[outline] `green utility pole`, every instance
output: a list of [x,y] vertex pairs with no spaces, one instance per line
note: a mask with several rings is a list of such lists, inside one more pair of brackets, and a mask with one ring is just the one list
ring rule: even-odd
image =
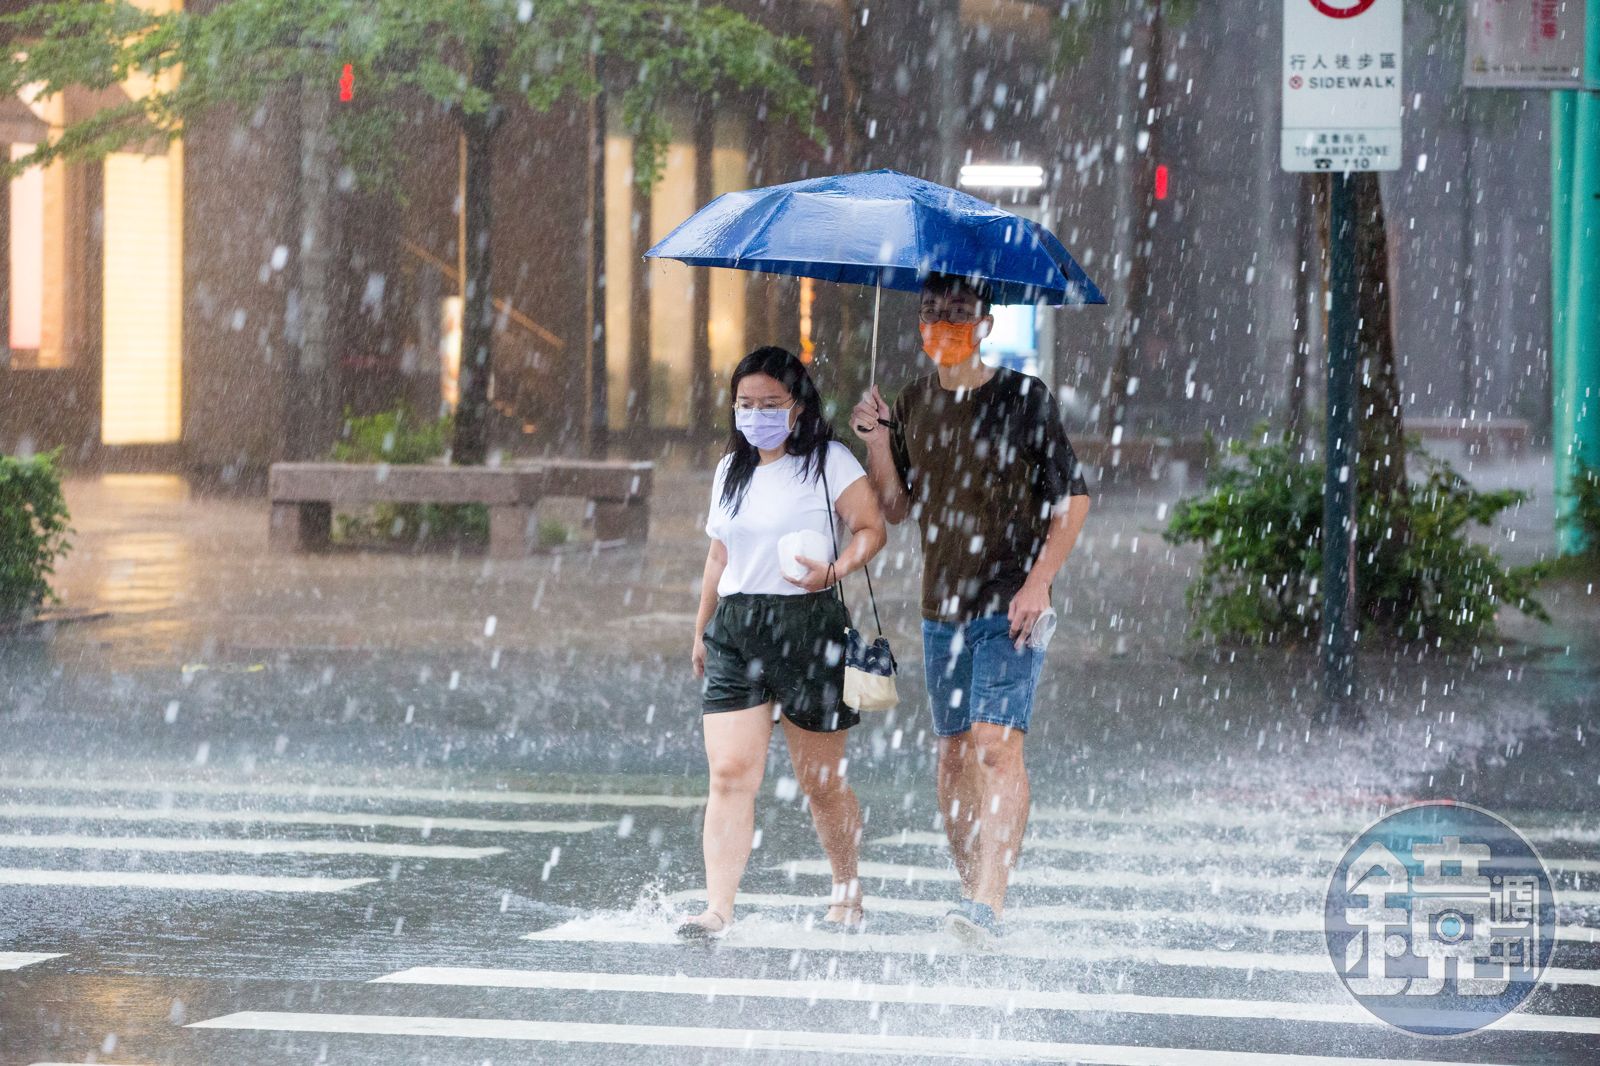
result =
[[[1591,3],[1587,12],[1585,70],[1589,89],[1552,92],[1552,326],[1553,464],[1558,517],[1570,514],[1574,503],[1570,496],[1580,460],[1600,469],[1600,5]],[[1562,553],[1573,554],[1598,545],[1583,545],[1580,531],[1564,523],[1558,528]]]

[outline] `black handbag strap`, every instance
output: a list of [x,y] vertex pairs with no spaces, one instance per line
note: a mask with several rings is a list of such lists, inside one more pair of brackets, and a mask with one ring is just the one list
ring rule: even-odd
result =
[[[835,561],[840,556],[836,529],[838,520],[826,475],[827,451],[832,448],[830,444],[825,447],[820,471],[825,493],[825,501],[828,513],[828,522]],[[863,565],[862,572],[866,579],[871,604],[879,637],[883,637],[883,631],[870,575],[870,565]],[[843,603],[842,582],[835,582],[834,589],[839,598]]]

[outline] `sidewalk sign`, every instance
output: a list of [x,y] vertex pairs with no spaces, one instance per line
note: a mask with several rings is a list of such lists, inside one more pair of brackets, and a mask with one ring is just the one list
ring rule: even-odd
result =
[[1401,157],[1402,71],[1402,0],[1284,0],[1283,16],[1281,168],[1291,172],[1379,170],[1399,170]]

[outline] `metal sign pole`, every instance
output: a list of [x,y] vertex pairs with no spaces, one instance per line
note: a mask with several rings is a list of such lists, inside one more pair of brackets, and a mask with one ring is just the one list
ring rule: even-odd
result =
[[1322,689],[1324,718],[1330,723],[1361,720],[1362,714],[1355,704],[1356,540],[1357,333],[1354,188],[1351,174],[1332,175],[1330,205],[1330,304],[1328,324],[1327,403],[1323,538]]
[[882,285],[880,275],[876,280],[875,285],[869,379],[869,385],[876,385],[876,366],[878,347],[878,335]]

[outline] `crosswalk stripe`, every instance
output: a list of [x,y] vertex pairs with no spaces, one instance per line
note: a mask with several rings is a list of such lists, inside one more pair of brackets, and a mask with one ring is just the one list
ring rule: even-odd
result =
[[753,1051],[812,1051],[836,1054],[909,1056],[986,1061],[1076,1062],[1088,1066],[1379,1066],[1470,1066],[1443,1060],[1403,1060],[1182,1048],[1085,1044],[953,1036],[617,1024],[532,1020],[249,1011],[189,1024],[191,1028],[342,1034],[378,1035],[699,1048]]
[[7,804],[0,807],[0,818],[41,818],[138,822],[155,821],[215,824],[235,823],[323,825],[366,827],[384,826],[419,830],[425,835],[434,830],[479,832],[552,833],[578,833],[613,827],[618,823],[610,821],[579,821],[507,820],[433,816],[314,811],[240,811],[177,807],[137,808],[94,806],[59,806],[36,804]]
[[0,971],[15,970],[55,958],[63,957],[61,953],[10,952],[0,951]]
[[[1288,1021],[1383,1026],[1383,1021],[1353,1002],[1321,1003],[1084,993],[1074,991],[908,984],[895,985],[856,981],[768,979],[569,971],[547,971],[462,967],[416,967],[373,979],[373,983],[461,987],[678,994],[710,999],[733,996],[818,1001],[1040,1010],[1070,1013],[1115,1013],[1189,1017]],[[1600,1018],[1517,1013],[1506,1016],[1494,1027],[1508,1030],[1600,1035]]]
[[0,849],[63,850],[101,850],[158,853],[226,853],[256,856],[276,854],[341,855],[431,859],[479,859],[506,853],[507,848],[491,846],[479,847],[395,844],[361,841],[283,839],[177,838],[133,836],[106,837],[71,834],[0,834]]
[[0,868],[0,885],[111,888],[186,891],[292,893],[333,893],[376,882],[378,878],[337,878],[199,874]]
[[484,804],[685,808],[704,806],[705,797],[663,794],[595,793],[512,790],[361,786],[257,782],[234,783],[203,781],[154,781],[52,778],[0,776],[0,788],[40,790],[63,790],[174,793],[205,795],[251,794],[312,800],[342,798]]
[[[1212,841],[1156,841],[1130,834],[1107,838],[1080,838],[1028,837],[1021,846],[1024,853],[1039,851],[1094,855],[1111,855],[1141,858],[1215,859],[1228,858],[1258,859],[1265,861],[1307,863],[1325,860],[1331,867],[1346,850],[1343,844],[1328,844],[1306,847],[1293,840],[1250,842]],[[905,831],[876,839],[870,844],[887,847],[944,849],[949,846],[944,832]],[[1551,871],[1578,873],[1600,873],[1600,860],[1561,858],[1543,858],[1544,866]]]
[[[1012,885],[1138,889],[1226,888],[1280,895],[1327,891],[1328,878],[1271,873],[1235,873],[1207,869],[1190,871],[1180,870],[1156,874],[1116,869],[1068,869],[1029,866],[1013,872],[1009,881]],[[860,862],[857,874],[864,883],[874,878],[908,885],[918,882],[952,882],[959,879],[954,868],[875,861]],[[792,860],[774,867],[789,876],[831,876],[832,872],[827,860]],[[1556,897],[1563,905],[1586,905],[1600,903],[1600,891],[1556,890]]]
[[[1052,939],[1034,930],[1026,937],[1012,936],[1002,940],[994,951],[980,953],[1000,957],[1097,962],[1115,961],[1164,966],[1332,975],[1332,964],[1327,955],[1180,948],[1132,943],[1098,944]],[[925,957],[974,954],[956,942],[934,931],[907,933],[844,932],[787,925],[741,922],[716,943],[722,948],[794,950],[839,953],[907,954]],[[665,922],[658,928],[628,927],[597,919],[581,919],[522,935],[526,941],[623,944],[677,944],[672,928]],[[1600,987],[1600,970],[1547,967],[1542,976],[1543,984]]]
[[[1137,908],[1102,909],[1061,904],[1014,904],[1006,907],[1006,918],[1045,923],[1058,922],[1132,923],[1145,922],[1186,923],[1232,929],[1243,927],[1275,932],[1323,933],[1325,920],[1322,910],[1267,914],[1246,912]],[[908,899],[870,894],[864,898],[867,913],[889,913],[938,918],[950,911],[953,901],[946,899]],[[739,893],[736,903],[746,906],[780,908],[824,909],[831,902],[827,897],[793,894]],[[1600,943],[1600,927],[1561,924],[1556,928],[1559,939],[1582,943]],[[694,902],[704,899],[704,890],[684,889],[664,896],[664,903]]]
[[[1347,841],[1361,832],[1386,812],[1377,809],[1343,816],[1314,814],[1285,810],[1251,811],[1232,806],[1197,804],[1163,810],[1117,811],[1103,809],[1035,807],[1029,813],[1030,823],[1056,823],[1133,825],[1139,827],[1196,825],[1235,830],[1269,830],[1281,836],[1287,831],[1297,836],[1319,830]],[[1521,835],[1533,842],[1555,842],[1600,843],[1600,828],[1576,824],[1521,824],[1515,816],[1505,816]]]
[[[1176,871],[1155,874],[1114,868],[1100,869],[1074,869],[1039,866],[1028,866],[1011,873],[1011,885],[1142,889],[1205,888],[1229,888],[1286,895],[1327,887],[1327,879],[1275,874],[1236,873],[1210,870]],[[858,876],[864,883],[874,879],[907,885],[923,882],[955,882],[960,877],[952,867],[865,860],[858,865]],[[831,875],[832,871],[826,860],[789,860],[775,867],[789,877]]]

